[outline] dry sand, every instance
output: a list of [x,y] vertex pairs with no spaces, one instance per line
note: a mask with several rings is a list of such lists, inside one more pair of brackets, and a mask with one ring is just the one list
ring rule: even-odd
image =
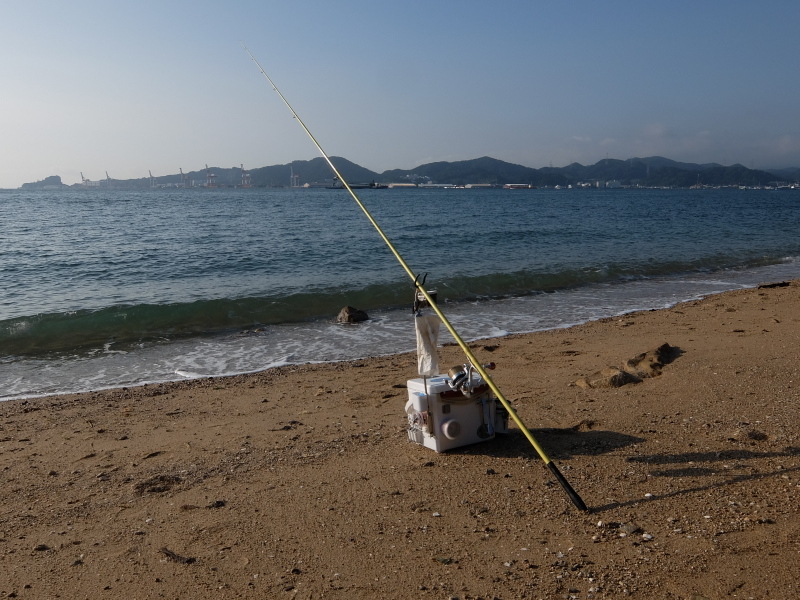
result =
[[[402,355],[333,364],[284,367],[257,374],[1,403],[0,408],[0,597],[120,599],[155,598],[462,598],[694,598],[800,598],[800,442],[798,438],[800,311],[800,281],[789,286],[727,293],[665,310],[637,313],[562,330],[483,341],[474,345],[478,358],[497,362],[494,380],[591,509],[589,514],[576,510],[518,429],[488,442],[440,454],[407,441],[404,409],[406,380],[415,377],[415,355]],[[680,351],[659,377],[613,389],[582,389],[574,381],[667,342]],[[464,362],[457,346],[442,349],[444,366]]]

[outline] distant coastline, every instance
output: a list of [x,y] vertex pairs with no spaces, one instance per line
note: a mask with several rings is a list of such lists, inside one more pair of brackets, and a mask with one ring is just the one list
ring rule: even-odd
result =
[[[518,189],[549,188],[559,189],[604,188],[676,188],[699,189],[707,188],[778,189],[800,189],[800,168],[778,169],[769,171],[750,169],[739,164],[732,165],[683,163],[657,156],[647,158],[605,159],[588,166],[575,163],[562,167],[531,168],[486,157],[462,161],[429,163],[407,170],[395,169],[377,173],[341,157],[332,157],[332,161],[348,182],[373,181],[381,187],[484,188],[490,187]],[[218,188],[333,187],[333,178],[328,164],[321,158],[245,170],[244,166],[227,168],[214,167],[166,175],[123,180],[109,177],[93,180],[82,177],[82,183],[65,185],[59,175],[51,175],[39,181],[23,184],[19,190],[90,189],[118,190],[180,188]]]

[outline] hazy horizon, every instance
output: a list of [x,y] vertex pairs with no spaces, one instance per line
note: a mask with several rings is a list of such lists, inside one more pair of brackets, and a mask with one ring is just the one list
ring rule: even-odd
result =
[[[244,170],[251,171],[261,168],[268,168],[278,166],[287,166],[293,163],[311,160],[318,157],[313,157],[310,159],[297,159],[272,165],[256,165]],[[183,169],[184,175],[188,175],[192,173],[200,174],[203,181],[205,181],[205,164],[199,168],[190,167]],[[637,157],[621,158],[608,156],[608,160],[615,160],[624,162],[630,160],[645,160],[653,158],[659,158],[673,160],[668,157],[655,156],[649,157]],[[239,170],[240,166],[234,165],[227,167],[220,165],[208,165],[208,169],[212,171],[229,170]],[[180,177],[180,172],[165,172],[157,176],[153,175],[157,183],[165,177]],[[144,176],[133,177],[129,179],[111,178],[114,181],[124,181],[145,180],[149,179],[149,174]],[[51,176],[61,175],[54,173],[52,174],[27,183],[37,183]],[[90,181],[105,181],[105,175],[96,179],[85,178]],[[477,160],[485,157],[476,157],[472,159],[463,159],[463,161]],[[62,183],[69,185],[76,185],[81,182],[65,183],[62,178]],[[713,160],[709,163],[695,163],[701,166],[714,163]],[[556,168],[562,168],[570,165],[552,165]],[[426,166],[424,165],[417,165],[409,170],[412,170],[417,167]],[[383,174],[386,171],[374,172],[379,175]],[[736,166],[735,164],[730,165],[720,165],[726,167]],[[594,166],[591,164],[584,164],[581,166]],[[598,163],[607,159],[598,159]],[[364,167],[364,165],[359,165],[355,163],[357,167]],[[220,182],[220,186],[224,187],[224,182]],[[769,171],[771,169],[767,168],[763,170]],[[533,167],[539,169],[544,167]],[[347,159],[347,157],[337,157]],[[523,167],[528,165],[519,165]],[[387,170],[396,170],[392,168]],[[333,177],[333,173],[331,173],[331,178]],[[457,161],[449,161],[452,162],[459,162]],[[677,162],[684,162],[682,161],[674,161]],[[7,188],[0,188],[1,189],[9,189]]]
[[602,159],[662,156],[679,162],[733,164],[764,170],[800,166],[800,130],[796,107],[800,83],[795,67],[800,45],[794,30],[800,19],[800,4],[783,0],[761,5],[742,1],[676,2],[660,5],[626,1],[541,4],[517,0],[493,4],[449,1],[388,4],[349,0],[333,4],[315,0],[263,4],[247,0],[233,6],[217,2],[106,4],[95,0],[65,4],[49,0],[5,6],[0,58],[0,188],[12,188],[58,174],[67,185],[87,179],[134,179],[216,166],[244,164],[247,169],[316,158],[317,151],[242,48],[245,42],[329,155],[342,156],[370,170],[409,169],[431,162],[467,160],[485,156],[533,168],[595,163]]

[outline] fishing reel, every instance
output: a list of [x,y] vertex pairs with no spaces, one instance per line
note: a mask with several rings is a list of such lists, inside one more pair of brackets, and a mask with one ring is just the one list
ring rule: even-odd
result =
[[[481,377],[476,379],[472,376],[478,370],[470,363],[466,364],[455,366],[448,370],[449,384],[454,390],[458,390],[467,397],[473,396],[477,387],[484,383]],[[481,366],[485,369],[493,370],[497,367],[494,362]]]
[[[415,293],[414,301],[412,310],[415,314],[421,310],[427,308],[431,308],[430,304],[424,295],[419,289]],[[437,300],[437,290],[427,290],[428,294],[435,303]]]

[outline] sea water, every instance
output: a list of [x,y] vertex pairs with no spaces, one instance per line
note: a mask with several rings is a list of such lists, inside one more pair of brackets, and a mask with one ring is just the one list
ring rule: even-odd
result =
[[[414,350],[413,283],[346,191],[321,189],[215,189],[131,190],[0,191],[0,400],[255,371],[277,365],[350,359]],[[415,273],[427,277],[426,288],[438,290],[439,303],[463,338],[474,339],[562,327],[637,310],[659,308],[722,291],[800,277],[800,192],[768,190],[611,190],[387,189],[359,191],[360,198]],[[354,326],[336,325],[335,316],[346,304],[369,312],[370,321]]]

